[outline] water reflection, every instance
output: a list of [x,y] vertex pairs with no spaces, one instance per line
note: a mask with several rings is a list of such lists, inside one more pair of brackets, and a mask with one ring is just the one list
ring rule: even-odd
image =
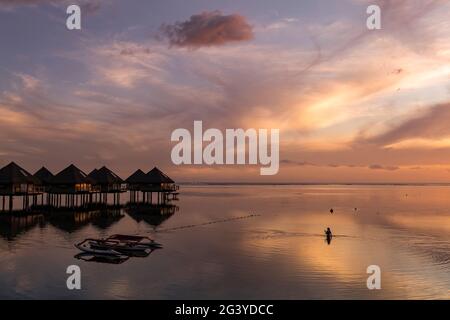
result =
[[[450,298],[450,234],[450,187],[346,186],[194,186],[185,188],[178,206],[128,206],[116,212],[79,212],[64,220],[57,212],[18,217],[0,216],[0,298],[60,298],[215,299],[329,299],[355,298],[364,299]],[[89,238],[104,238],[116,233],[146,235],[165,245],[163,250],[151,253],[148,259],[115,259],[84,254],[80,255],[74,244]],[[65,267],[76,262],[82,267],[84,283],[82,292],[69,292],[65,288]],[[368,290],[366,268],[373,264],[380,265],[382,273],[382,290]],[[328,239],[323,232],[329,226],[334,235]],[[247,219],[235,219],[253,213],[258,214]]]
[[0,216],[0,236],[9,241],[13,240],[19,235],[28,231],[39,225],[41,228],[45,222],[45,218],[43,214],[22,215],[4,214]]
[[124,216],[119,209],[99,209],[101,210],[81,211],[60,211],[56,213],[52,213],[47,216],[46,219],[51,225],[59,229],[68,233],[73,233],[89,225],[93,225],[99,229],[104,230],[110,228],[114,224],[120,221]]
[[61,210],[44,213],[32,213],[28,212],[12,213],[5,213],[0,216],[0,236],[11,241],[19,235],[22,235],[38,226],[42,229],[49,225],[67,233],[74,233],[88,226],[93,226],[100,230],[105,230],[109,229],[125,217],[124,211],[137,222],[144,221],[151,226],[156,227],[160,225],[167,220],[179,210],[178,206],[170,204],[143,204],[138,206],[129,206],[122,208],[108,208],[85,210]]
[[134,206],[128,206],[125,208],[125,212],[138,223],[142,221],[146,222],[149,225],[156,228],[163,224],[167,220],[173,216],[180,208],[176,205],[168,203],[164,204],[157,205],[153,204],[142,204]]
[[97,255],[89,253],[80,253],[76,255],[75,254],[74,258],[88,262],[102,263],[113,264],[121,264],[128,260],[131,257],[127,256],[99,255]]

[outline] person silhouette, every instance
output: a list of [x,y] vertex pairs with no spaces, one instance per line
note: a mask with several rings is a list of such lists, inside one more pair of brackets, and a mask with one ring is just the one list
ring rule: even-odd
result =
[[332,237],[332,233],[330,228],[329,227],[325,230],[326,240],[329,246],[330,242],[331,244]]

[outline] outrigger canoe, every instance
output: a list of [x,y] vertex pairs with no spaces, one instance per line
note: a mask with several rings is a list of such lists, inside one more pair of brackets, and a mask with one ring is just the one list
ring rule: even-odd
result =
[[109,241],[111,241],[110,240],[128,244],[132,246],[146,247],[152,249],[158,248],[162,248],[162,245],[156,242],[152,239],[148,237],[138,236],[115,234],[104,240]]
[[84,252],[97,255],[112,256],[118,256],[125,255],[131,257],[146,257],[153,251],[156,249],[162,248],[162,245],[147,237],[123,235],[117,234],[105,239],[87,239],[75,245],[79,249]]
[[85,252],[99,254],[113,255],[124,254],[139,257],[144,257],[149,255],[154,250],[162,247],[161,245],[146,237],[129,236],[121,235],[115,235],[105,239],[87,239],[80,243],[75,245],[76,247]]
[[75,247],[84,252],[90,253],[98,255],[108,255],[119,256],[122,254],[121,253],[110,248],[106,247],[100,247],[96,246],[98,240],[94,239],[85,239],[85,240],[77,244],[75,244]]
[[130,243],[125,242],[121,242],[113,240],[97,240],[91,243],[91,247],[95,249],[107,250],[110,249],[117,252],[131,256],[139,257],[144,257],[148,256],[153,249],[149,248],[148,246]]

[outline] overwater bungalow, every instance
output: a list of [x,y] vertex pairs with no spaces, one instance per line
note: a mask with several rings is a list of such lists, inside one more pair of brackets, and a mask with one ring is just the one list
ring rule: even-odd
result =
[[96,169],[94,169],[88,174],[88,178],[89,177],[95,174],[95,173],[99,170],[95,168]]
[[87,176],[92,180],[93,186],[94,191],[101,194],[101,198],[103,198],[103,202],[107,202],[107,195],[111,193],[114,195],[114,204],[120,204],[120,193],[126,192],[126,185],[122,179],[107,167],[103,166],[103,167],[99,169],[95,169]]
[[[168,199],[168,195],[172,195],[174,199],[178,193],[178,187],[173,180],[160,170],[156,167],[149,171],[146,175],[142,170],[138,170],[126,180],[129,190],[132,191],[132,202],[136,202],[135,195],[137,191],[137,194],[142,191],[143,199],[142,197],[144,203],[152,203],[152,194],[157,192],[157,198],[158,202],[164,202]],[[136,201],[139,202],[138,196]]]
[[147,178],[146,183],[147,181],[146,187],[145,185],[146,190],[150,191],[163,192],[169,192],[178,190],[178,187],[172,179],[156,167],[155,167],[146,174]]
[[15,204],[14,198],[21,196],[23,200],[23,210],[31,209],[36,210],[44,208],[49,209],[56,208],[60,211],[66,208],[93,207],[108,205],[109,193],[114,195],[114,206],[120,206],[120,193],[130,191],[130,204],[153,204],[153,193],[157,193],[157,203],[164,203],[168,200],[175,199],[178,194],[178,187],[172,179],[156,167],[146,174],[140,169],[133,173],[125,182],[116,174],[105,166],[99,169],[95,169],[88,175],[72,164],[54,176],[47,168],[43,167],[32,175],[12,161],[11,163],[0,169],[0,207],[2,211],[8,210],[12,211]]
[[129,177],[124,181],[127,183],[129,191],[130,190],[139,191],[142,185],[146,183],[147,179],[147,177],[145,173],[140,169],[138,169]]
[[50,185],[51,181],[54,177],[54,175],[45,167],[43,167],[37,171],[33,176],[39,180],[39,186],[42,192],[46,192]]
[[138,169],[129,177],[124,181],[127,183],[127,187],[130,192],[130,202],[138,202],[139,200],[139,192],[141,191],[142,185],[146,183],[147,177],[145,173],[140,169]]
[[9,211],[13,211],[13,198],[16,196],[21,196],[23,200],[23,204],[22,209],[25,210],[29,209],[29,196],[34,196],[40,193],[39,184],[39,180],[12,161],[11,163],[0,169],[0,186],[1,206],[2,211],[6,211],[6,197],[9,197],[8,206]]
[[50,193],[89,193],[92,189],[92,180],[81,170],[74,165],[72,164],[54,176],[51,180],[49,189]]
[[171,178],[156,167],[155,167],[146,174],[147,177],[146,183],[141,190],[149,194],[151,199],[151,192],[156,192],[158,196],[158,202],[163,201],[161,202],[165,202],[170,194],[174,200],[178,194],[179,186],[175,184],[175,181],[171,179]]
[[48,190],[49,196],[50,194],[49,204],[53,206],[59,207],[63,205],[62,200],[62,196],[65,195],[64,202],[65,207],[76,207],[79,205],[84,206],[91,201],[91,192],[93,189],[93,182],[85,173],[74,165],[72,164],[57,174],[51,179]]
[[92,182],[95,189],[102,193],[107,193],[126,192],[126,185],[122,179],[116,174],[105,166],[101,167],[103,168],[97,169],[99,170],[95,169],[87,176],[92,179]]

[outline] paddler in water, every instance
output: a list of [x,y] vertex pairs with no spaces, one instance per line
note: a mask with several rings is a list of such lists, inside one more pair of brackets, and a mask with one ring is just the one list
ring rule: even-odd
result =
[[327,243],[330,244],[332,237],[332,233],[330,228],[329,227],[323,232],[325,232]]

